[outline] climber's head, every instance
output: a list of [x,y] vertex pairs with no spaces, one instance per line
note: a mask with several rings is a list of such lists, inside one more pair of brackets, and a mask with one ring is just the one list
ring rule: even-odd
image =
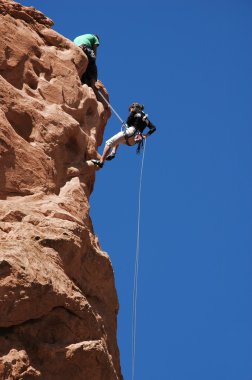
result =
[[133,103],[129,106],[129,111],[132,112],[136,112],[134,111],[139,110],[143,111],[144,107],[145,106],[137,102],[135,102]]

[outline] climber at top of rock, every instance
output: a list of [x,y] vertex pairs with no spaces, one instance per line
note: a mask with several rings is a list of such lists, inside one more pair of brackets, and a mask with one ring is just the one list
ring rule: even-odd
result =
[[[143,139],[145,139],[157,130],[152,122],[148,119],[148,115],[143,112],[144,106],[136,102],[129,105],[129,111],[130,113],[127,119],[126,123],[124,123],[125,128],[124,131],[121,131],[106,141],[103,153],[100,160],[91,160],[93,164],[101,168],[103,167],[105,160],[111,160],[115,158],[116,152],[120,144],[127,144],[128,146],[132,146],[138,144],[137,152],[138,154],[143,144]],[[149,130],[144,136],[143,132],[147,126]]]
[[95,83],[97,80],[98,76],[98,72],[96,62],[97,47],[98,47],[100,43],[99,40],[100,40],[98,35],[94,34],[86,34],[79,36],[74,39],[74,43],[80,47],[88,57],[88,65],[85,72],[84,73],[81,78],[81,83],[86,84],[90,87],[94,88]]

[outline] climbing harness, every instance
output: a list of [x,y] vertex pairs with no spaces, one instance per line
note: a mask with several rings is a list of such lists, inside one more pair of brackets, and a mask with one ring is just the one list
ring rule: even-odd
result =
[[136,345],[137,317],[137,307],[138,285],[139,262],[140,248],[140,229],[141,207],[141,197],[142,185],[143,171],[145,154],[146,146],[146,138],[143,144],[143,153],[141,167],[139,187],[138,202],[138,214],[137,233],[136,252],[135,259],[134,282],[133,294],[132,317],[132,380],[134,380],[135,372]]
[[143,145],[143,138],[144,140],[142,133],[136,129],[135,130],[131,135],[129,135],[127,134],[125,129],[124,134],[125,141],[128,146],[133,146],[137,144],[138,145],[137,149],[137,153],[140,153],[140,150]]

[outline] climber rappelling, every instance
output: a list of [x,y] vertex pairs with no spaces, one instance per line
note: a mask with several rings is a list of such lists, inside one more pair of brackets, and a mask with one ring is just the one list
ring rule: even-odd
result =
[[[139,152],[143,144],[143,140],[149,136],[156,131],[156,127],[153,124],[148,118],[148,115],[143,112],[144,106],[139,103],[135,102],[129,106],[129,111],[130,113],[127,119],[126,123],[123,123],[123,130],[116,134],[106,141],[103,153],[99,160],[93,159],[92,163],[102,169],[105,160],[111,160],[115,158],[116,152],[120,144],[126,144],[132,146],[138,144],[137,153]],[[142,133],[147,126],[150,130],[145,134]]]

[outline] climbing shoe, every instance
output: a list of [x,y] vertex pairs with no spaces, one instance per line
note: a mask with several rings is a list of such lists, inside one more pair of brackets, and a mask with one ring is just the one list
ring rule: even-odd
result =
[[95,164],[93,165],[99,166],[97,167],[102,168],[103,167],[103,163],[99,163],[101,162],[98,160],[92,159],[91,161]]
[[115,157],[115,153],[112,153],[108,155],[106,159],[106,160],[110,161],[114,159]]

